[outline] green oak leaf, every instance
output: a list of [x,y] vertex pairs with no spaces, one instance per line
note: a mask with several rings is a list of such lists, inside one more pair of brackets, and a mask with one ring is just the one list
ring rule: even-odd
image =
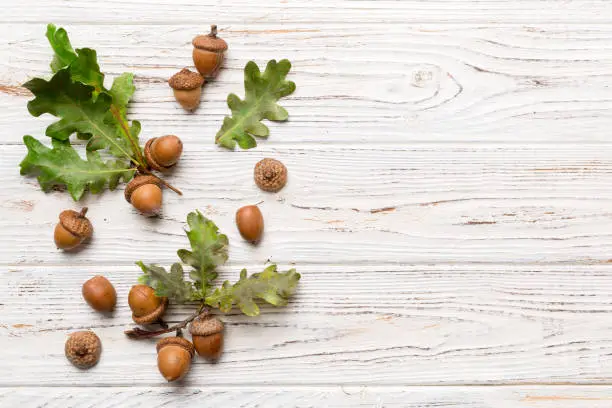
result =
[[135,76],[131,73],[123,73],[123,74],[115,78],[109,93],[112,97],[114,105],[118,107],[122,114],[125,115],[128,105],[136,89],[133,80]]
[[20,164],[21,175],[36,175],[41,188],[46,192],[57,186],[65,186],[75,201],[79,200],[87,189],[92,193],[99,193],[108,185],[109,189],[114,190],[121,179],[127,181],[133,177],[134,169],[129,168],[129,162],[116,160],[112,161],[103,161],[97,152],[87,152],[87,159],[83,160],[72,147],[68,141],[52,140],[52,148],[47,147],[31,136],[24,136],[24,142],[29,152]]
[[136,263],[142,270],[144,274],[138,279],[140,283],[151,286],[155,290],[155,294],[160,297],[167,297],[172,299],[176,302],[181,303],[192,300],[193,287],[192,283],[184,280],[184,275],[182,266],[178,263],[173,264],[169,273],[162,267],[155,265],[146,265],[141,261]]
[[96,95],[104,90],[104,74],[100,73],[100,68],[97,61],[97,54],[95,50],[87,48],[76,49],[77,54],[77,58],[69,64],[72,80],[94,87],[94,91]]
[[119,126],[114,119],[110,109],[112,97],[105,93],[101,93],[95,101],[92,99],[93,87],[77,82],[72,82],[69,69],[68,68],[58,71],[49,81],[39,78],[35,78],[23,85],[36,96],[28,104],[28,110],[33,116],[38,117],[46,112],[62,119],[48,126],[46,132],[47,136],[60,140],[68,140],[71,134],[77,132],[81,138],[89,138],[91,143],[87,150],[96,150],[102,147],[108,148],[111,154],[120,157],[131,159],[134,153],[128,139],[122,136]]
[[228,258],[228,239],[226,235],[220,234],[218,228],[215,223],[203,216],[199,211],[188,213],[187,220],[190,229],[186,231],[192,250],[180,249],[177,253],[182,262],[192,267],[193,269],[190,274],[198,291],[197,298],[202,300],[208,295],[209,289],[217,275],[215,270],[217,266],[225,263]]
[[61,28],[58,29],[54,24],[48,24],[47,29],[46,36],[55,53],[52,61],[50,65],[53,73],[54,73],[70,65],[77,57],[77,55],[71,44],[65,29]]
[[236,304],[244,314],[250,316],[255,316],[259,315],[260,311],[256,301],[261,300],[275,306],[283,306],[287,304],[287,300],[295,291],[298,282],[301,276],[293,269],[283,273],[278,273],[276,265],[269,265],[263,272],[253,274],[247,277],[247,273],[246,269],[241,270],[240,280],[232,285],[229,281],[225,281],[221,288],[216,289],[213,294],[207,297],[205,301],[209,305],[213,307],[218,307],[221,311],[226,313],[230,311]]
[[284,121],[288,119],[288,112],[276,102],[281,98],[292,94],[296,88],[295,83],[285,79],[291,68],[291,63],[285,59],[278,62],[274,60],[269,61],[263,74],[255,62],[251,61],[246,64],[244,74],[245,100],[241,100],[236,94],[230,94],[226,100],[233,115],[225,117],[221,128],[216,135],[216,143],[228,149],[234,149],[237,143],[243,150],[255,147],[257,143],[253,136],[265,138],[269,135],[269,129],[260,120],[265,119],[273,121]]

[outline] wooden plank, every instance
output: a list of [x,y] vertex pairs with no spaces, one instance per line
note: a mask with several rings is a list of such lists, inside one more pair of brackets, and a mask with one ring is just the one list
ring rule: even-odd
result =
[[[201,24],[182,27],[168,25],[156,26],[154,36],[149,28],[137,25],[113,25],[106,27],[83,25],[68,25],[75,46],[90,46],[98,50],[103,70],[113,76],[125,71],[136,72],[138,90],[131,111],[131,118],[143,121],[143,137],[173,133],[204,144],[210,144],[228,111],[225,100],[230,91],[242,95],[242,69],[250,58],[263,65],[269,59],[289,58],[293,63],[291,77],[298,85],[297,92],[283,102],[291,114],[289,123],[272,125],[271,138],[264,144],[303,143],[346,143],[351,145],[418,142],[506,142],[515,143],[608,142],[612,94],[609,84],[612,79],[612,25],[481,25],[438,24],[375,26],[356,23],[352,26],[334,24],[315,32],[306,23],[291,23],[288,27],[269,23],[222,25],[222,34],[230,44],[225,67],[217,80],[206,85],[201,108],[194,114],[186,114],[176,103],[165,81],[179,69],[192,64],[190,39],[203,29]],[[0,24],[0,47],[3,58],[0,67],[0,131],[3,135],[2,143],[19,143],[23,134],[42,135],[49,118],[31,118],[26,111],[27,93],[18,86],[30,77],[48,75],[51,52],[44,36],[44,25]]]
[[[100,196],[92,196],[76,205],[66,193],[42,194],[35,180],[19,176],[16,170],[24,152],[20,146],[1,146],[0,171],[7,176],[0,194],[0,205],[4,215],[0,221],[0,264],[69,264],[116,263],[132,265],[135,260],[164,263],[174,262],[176,249],[188,245],[183,230],[187,213],[199,208],[229,235],[233,265],[264,262],[269,259],[283,263],[334,263],[485,262],[540,263],[557,262],[608,263],[612,249],[609,237],[612,226],[609,212],[612,196],[609,186],[611,145],[511,146],[427,146],[348,149],[342,146],[318,147],[314,146],[262,147],[249,152],[233,153],[219,150],[211,146],[193,148],[186,143],[184,160],[168,179],[185,191],[184,197],[166,191],[163,217],[151,220],[138,215],[124,200],[122,192],[108,192]],[[78,254],[65,254],[55,250],[52,240],[52,232],[60,210],[87,204],[96,231],[93,242]],[[262,193],[252,181],[252,168],[259,159],[266,156],[277,157],[288,165],[291,180],[279,194]],[[259,246],[248,245],[240,238],[234,224],[234,213],[240,206],[260,202],[266,221],[265,237]]]
[[152,408],[182,403],[211,407],[229,406],[246,408],[327,407],[349,408],[360,407],[442,408],[446,407],[483,408],[513,407],[522,408],[608,408],[612,400],[612,393],[609,387],[579,386],[461,387],[283,387],[279,389],[260,387],[207,387],[169,387],[108,387],[104,388],[82,387],[41,387],[31,388],[9,387],[0,389],[0,401],[9,406],[43,406],[51,408],[82,407],[116,408],[147,406]]
[[[578,384],[612,384],[612,327],[608,317],[612,309],[612,266],[558,266],[536,267],[505,265],[352,266],[330,265],[298,266],[303,276],[297,295],[285,309],[264,308],[262,316],[250,319],[236,312],[223,317],[227,324],[224,358],[216,365],[197,359],[184,386],[223,386],[234,384],[258,386],[327,385],[398,385],[567,383]],[[136,267],[58,266],[2,268],[0,286],[4,288],[0,317],[0,359],[4,364],[0,380],[4,386],[70,386],[78,383],[101,386],[152,386],[164,384],[156,368],[154,342],[127,340],[122,331],[131,325],[131,315],[126,303],[127,293],[139,274]],[[100,364],[86,373],[70,366],[62,352],[67,332],[91,328],[102,338],[104,350]],[[113,281],[118,293],[118,308],[112,317],[93,313],[80,297],[81,282],[100,272]],[[173,306],[166,319],[174,323],[190,313],[195,306]],[[219,280],[235,278],[239,270],[224,267]]]
[[133,0],[129,2],[118,0],[109,0],[103,3],[84,0],[65,1],[61,0],[24,0],[18,4],[14,3],[6,4],[0,22],[32,22],[36,23],[52,21],[77,22],[83,24],[102,23],[181,24],[202,24],[202,18],[228,23],[253,22],[283,22],[298,21],[319,24],[329,22],[410,23],[428,21],[439,23],[465,21],[485,23],[514,22],[573,22],[578,21],[609,22],[610,4],[604,0],[552,0],[541,2],[526,0],[502,1],[497,0],[481,1],[464,1],[444,0],[432,2],[424,2],[416,0],[388,1],[352,1],[348,0],[334,1],[317,0],[306,3],[280,0],[267,1],[264,7],[245,0],[236,0],[219,2],[208,0],[181,0],[170,3],[162,0]]

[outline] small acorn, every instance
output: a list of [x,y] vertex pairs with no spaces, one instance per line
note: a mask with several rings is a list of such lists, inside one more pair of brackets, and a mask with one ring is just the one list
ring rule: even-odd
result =
[[174,135],[168,135],[160,137],[149,139],[145,145],[144,151],[147,162],[152,169],[159,171],[167,170],[175,165],[179,160],[182,153],[183,147],[181,139]]
[[210,33],[207,35],[203,35],[197,36],[193,39],[192,43],[194,47],[193,52],[193,56],[194,64],[202,76],[208,78],[216,76],[224,58],[224,53],[228,47],[227,43],[222,39],[217,36],[217,26],[212,24]]
[[68,210],[62,211],[59,216],[59,222],[56,226],[54,233],[54,237],[55,243],[58,249],[71,250],[77,247],[87,239],[90,238],[93,232],[93,227],[90,221],[85,215],[88,212],[86,207],[79,212]]
[[126,200],[142,213],[148,216],[155,216],[161,211],[162,203],[162,197],[161,182],[159,178],[151,175],[136,175],[127,185],[124,192]]
[[164,313],[168,305],[168,297],[159,297],[155,295],[155,291],[150,286],[139,284],[132,287],[128,296],[128,303],[132,313],[133,321],[138,324],[149,324],[157,322]]
[[287,179],[287,169],[283,163],[277,160],[269,158],[265,158],[257,163],[254,170],[254,179],[259,188],[268,192],[278,192],[285,186]]
[[163,377],[169,382],[182,379],[189,371],[191,365],[191,361],[195,353],[193,344],[187,340],[181,337],[169,337],[161,339],[157,344],[158,362],[158,368]]
[[245,206],[239,209],[236,214],[236,225],[241,235],[244,239],[253,243],[257,243],[260,239],[263,233],[264,227],[264,223],[263,216],[259,208],[255,205],[248,205],[250,206]]
[[102,349],[101,341],[97,335],[91,331],[79,331],[71,334],[65,344],[65,354],[67,358],[72,364],[81,369],[87,369],[96,365],[100,357]]
[[224,336],[223,332],[224,328],[224,324],[216,317],[209,315],[201,315],[194,320],[190,325],[190,331],[195,349],[200,356],[213,360],[218,360],[222,353]]
[[202,92],[202,87],[206,81],[204,79],[200,74],[193,72],[186,68],[184,68],[169,79],[168,83],[173,90],[175,98],[183,108],[189,111],[193,111],[199,106]]
[[115,289],[109,280],[103,276],[97,275],[85,282],[82,288],[82,294],[87,303],[95,310],[101,312],[111,312],[115,308],[117,297]]

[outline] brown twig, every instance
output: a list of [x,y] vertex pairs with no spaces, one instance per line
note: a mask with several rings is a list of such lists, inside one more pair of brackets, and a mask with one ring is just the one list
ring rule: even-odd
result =
[[129,338],[134,339],[142,339],[155,337],[164,334],[179,330],[185,328],[189,323],[202,314],[208,314],[209,310],[205,310],[205,304],[202,304],[199,308],[197,312],[191,315],[184,320],[180,322],[175,325],[164,328],[159,330],[151,331],[146,330],[138,327],[128,330],[124,332]]

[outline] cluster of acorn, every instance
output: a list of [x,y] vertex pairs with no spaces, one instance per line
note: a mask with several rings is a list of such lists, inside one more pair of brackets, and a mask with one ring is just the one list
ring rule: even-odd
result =
[[[195,353],[214,362],[222,355],[224,322],[205,312],[196,317],[188,326],[193,341],[183,338],[179,329],[177,336],[163,338],[157,343],[158,361],[158,369],[167,381],[174,381],[183,378],[189,370]],[[134,322],[140,325],[160,324],[165,325],[162,318],[169,304],[168,298],[156,296],[154,290],[146,285],[134,285],[128,295],[128,302]],[[58,247],[72,250],[92,235],[93,227],[86,215],[87,207],[80,211],[66,210],[60,214],[60,220],[55,229],[55,240]],[[76,366],[84,369],[92,367],[99,361],[102,349],[100,338],[93,331],[80,331],[71,334],[65,344],[65,356]],[[84,283],[82,290],[83,299],[95,310],[101,312],[112,312],[116,306],[117,298],[116,290],[109,280],[102,276],[95,276]],[[257,163],[254,170],[254,181],[263,191],[276,192],[283,188],[287,180],[287,168],[278,160],[267,158]],[[236,225],[241,235],[245,240],[255,243],[259,241],[262,235],[264,226],[262,213],[256,205],[249,205],[239,209],[236,214]]]
[[[183,378],[189,370],[195,351],[201,356],[214,361],[221,356],[223,344],[223,323],[215,317],[207,314],[202,314],[192,321],[189,328],[193,343],[179,336],[163,338],[157,343],[158,361],[158,368],[160,372],[167,381],[174,381]],[[168,306],[168,299],[156,296],[152,288],[145,285],[136,285],[131,288],[128,297],[128,303],[132,312],[132,319],[138,324],[144,325],[156,323],[164,323],[161,319]],[[78,368],[87,369],[96,365],[100,358],[102,350],[102,345],[99,337],[92,331],[79,331],[71,334],[65,344],[65,354],[68,360]],[[116,305],[117,295],[115,289],[109,280],[102,276],[96,276],[86,281],[82,288],[82,294],[87,303],[95,310],[101,312],[112,312]]]
[[192,40],[193,50],[192,55],[195,67],[199,73],[194,72],[184,68],[169,79],[168,84],[173,90],[175,98],[183,108],[189,111],[195,110],[200,104],[202,89],[207,79],[215,78],[224,59],[224,54],[228,47],[227,43],[222,39],[217,36],[217,26],[212,24],[210,34],[197,36]]

